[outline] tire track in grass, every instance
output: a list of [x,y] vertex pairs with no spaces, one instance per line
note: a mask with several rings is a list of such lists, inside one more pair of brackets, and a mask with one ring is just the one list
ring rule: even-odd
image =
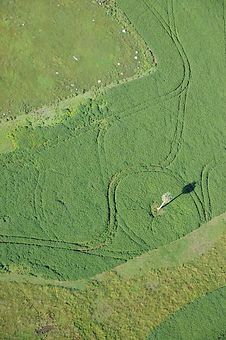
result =
[[[177,120],[176,126],[173,139],[171,143],[171,148],[169,153],[162,164],[166,167],[171,165],[171,164],[175,159],[180,149],[180,142],[182,137],[184,126],[184,121],[186,108],[187,90],[189,85],[191,74],[191,69],[189,61],[187,56],[181,43],[179,39],[168,25],[160,15],[154,8],[149,6],[145,0],[142,0],[146,6],[153,14],[165,31],[173,41],[183,62],[183,66],[184,72],[183,77],[181,83],[177,87],[177,88],[155,99],[159,100],[159,98],[164,97],[164,99],[170,99],[174,96],[179,96]],[[171,14],[171,22],[174,21],[173,8],[173,1],[171,1],[171,6],[169,6],[169,10]],[[149,107],[144,104],[135,108],[140,108],[138,112]],[[134,107],[130,110],[134,114]],[[175,30],[176,32],[176,26],[174,22]],[[127,117],[131,114],[127,114],[126,117]],[[123,111],[119,114],[121,114],[125,111]]]
[[[107,228],[107,235],[104,242],[97,248],[100,249],[106,245],[110,242],[118,228],[117,223],[117,207],[116,196],[115,196],[118,185],[121,180],[123,180],[123,174],[122,172],[119,174],[116,174],[114,178],[110,182],[108,188],[108,198],[109,210],[109,222]],[[175,96],[180,96],[179,101],[178,108],[178,112],[183,111],[185,114],[186,108],[186,103],[187,91],[189,84],[190,79],[187,80],[188,83],[186,85],[186,70],[184,66],[184,78],[177,88],[172,91],[167,93],[163,99],[167,100]],[[178,141],[180,141],[182,137],[184,126],[183,124],[184,118],[180,121],[181,115],[177,120],[177,122],[174,137],[170,154],[166,159],[166,164],[162,165],[168,167],[176,157],[179,151],[180,147]],[[84,249],[70,249],[68,244],[68,247],[62,249],[64,249],[82,252],[92,255],[106,257],[113,257],[113,252],[117,256],[115,251],[104,250],[105,254],[100,254],[92,252],[86,249],[98,249],[87,246],[88,247]],[[191,194],[194,203],[198,212],[201,221],[203,219],[203,204],[199,197],[197,193],[193,193],[195,194]],[[135,114],[147,108],[148,108],[148,100],[146,102],[136,106],[137,112],[135,113],[132,107],[131,113]],[[100,154],[104,152],[103,148],[101,145],[105,135],[100,132],[100,137],[98,143],[97,141]],[[209,191],[208,186],[209,178],[209,174],[208,172],[205,180],[206,184],[206,193],[205,195],[209,197]],[[171,33],[172,39],[176,34],[176,26],[174,30],[171,27],[170,35]],[[113,258],[126,259],[126,257],[122,257],[121,258],[119,254],[118,257]],[[154,168],[150,172],[154,170],[156,166],[162,166],[160,165],[153,165]],[[172,19],[174,23],[175,22],[172,18],[169,25],[172,25]],[[104,161],[99,161],[106,164],[106,157]],[[128,226],[128,232],[130,235],[131,231]],[[123,254],[129,254],[129,252],[123,252]],[[78,244],[79,248],[82,244]],[[137,254],[133,253],[134,257]],[[121,174],[122,173],[122,178],[120,179]],[[184,185],[187,183],[183,181]],[[131,114],[127,114],[128,117]],[[210,198],[206,199],[210,201]],[[62,241],[61,243],[67,243]],[[132,168],[130,170],[134,171]],[[114,116],[114,113],[111,115]],[[205,215],[204,219],[206,219]]]
[[181,95],[178,104],[178,112],[176,125],[174,134],[173,138],[171,142],[170,151],[166,158],[164,160],[162,164],[163,166],[168,167],[171,165],[178,155],[179,151],[180,151],[184,128],[184,121],[186,106],[187,91]]
[[[195,191],[188,194],[192,197],[192,199],[194,204],[195,204],[197,212],[198,212],[200,223],[204,223],[206,222],[205,215],[204,203],[203,202],[200,198],[197,192],[194,190]],[[177,173],[176,174],[171,170],[167,168],[167,173],[171,174],[171,176],[175,178],[175,179],[179,181],[182,187],[186,185],[187,185],[187,181],[185,181],[185,180],[182,176]]]
[[106,185],[108,182],[108,178],[109,178],[107,166],[106,155],[104,143],[105,135],[107,131],[107,128],[103,127],[99,124],[98,129],[97,138],[96,140],[98,152],[98,159],[101,175],[103,187],[106,187]]
[[[171,176],[178,179],[177,176],[168,170],[158,165],[151,165],[147,166],[139,167],[131,169],[127,169],[118,173],[113,176],[109,184],[108,189],[108,203],[110,208],[109,211],[109,222],[105,232],[101,235],[99,241],[95,243],[81,243],[62,241],[41,239],[39,238],[32,238],[28,237],[14,236],[0,235],[0,242],[3,243],[20,244],[38,246],[42,246],[52,248],[56,248],[81,252],[87,253],[102,248],[111,242],[118,228],[117,213],[116,191],[120,182],[124,179],[130,174],[138,174],[144,172],[160,172],[171,173]],[[198,206],[198,204],[192,194],[191,196],[196,207],[199,215],[201,217]],[[144,240],[137,235],[137,241],[139,237],[139,242],[142,242],[142,246]],[[127,230],[133,235],[135,234],[128,226]],[[108,251],[109,255],[112,251]]]
[[120,229],[136,244],[142,247],[143,249],[144,247],[146,251],[150,249],[150,246],[146,243],[144,239],[139,236],[129,227],[128,226],[123,218],[120,215]]
[[[210,196],[209,189],[209,176],[212,171],[217,167],[217,164],[211,167],[212,161],[206,166],[204,168],[206,173],[203,179],[203,184],[202,189],[203,187],[206,192],[204,195],[205,198],[201,200],[197,192],[195,191],[189,194],[197,211],[200,221],[200,225],[203,223],[207,223],[212,217],[212,209]],[[175,180],[179,181],[182,186],[184,186],[188,183],[186,182],[181,175],[175,173],[168,168],[163,168],[158,165],[148,165],[150,167],[144,166],[142,171],[140,168],[134,169],[127,173],[122,174],[122,178],[118,182],[117,186],[123,180],[130,174],[137,174],[141,172],[161,172],[172,176]],[[123,227],[119,226],[131,239],[134,243],[139,244],[139,242],[145,242],[148,250],[150,250],[150,247],[141,237],[134,233],[132,229],[127,225],[124,220],[124,227],[126,225],[127,231]],[[131,233],[137,236],[137,242],[131,237]],[[133,256],[128,250],[126,254]],[[145,244],[140,244],[142,248]],[[138,252],[135,256],[139,255]],[[123,218],[120,216],[121,220]]]
[[[171,176],[181,183],[183,186],[187,184],[179,175],[175,175],[171,170],[162,167],[158,165],[150,165],[146,166],[134,168],[130,168],[122,171],[114,175],[109,185],[109,191],[108,189],[109,197],[109,206],[111,206],[110,213],[111,211],[110,221],[105,238],[105,240],[101,243],[101,247],[97,247],[94,249],[101,249],[101,251],[113,252],[108,250],[102,249],[102,247],[107,245],[111,242],[118,228],[122,229],[124,233],[126,233],[135,244],[140,245],[147,248],[146,250],[150,249],[150,245],[149,245],[139,236],[124,222],[123,226],[118,224],[118,217],[117,219],[118,211],[116,197],[116,193],[118,186],[128,175],[135,174],[151,172],[164,173]],[[199,217],[200,223],[203,223],[205,220],[203,212],[203,208],[201,200],[199,198],[198,194],[195,192],[189,194],[197,211]],[[127,255],[131,252],[127,251]],[[124,250],[122,253],[124,254]]]
[[[139,167],[131,169],[127,169],[113,176],[109,184],[108,189],[108,203],[110,208],[109,211],[109,222],[106,229],[104,233],[100,236],[99,241],[95,242],[87,242],[81,243],[73,242],[69,242],[61,240],[57,240],[49,239],[49,240],[33,237],[34,238],[29,237],[4,235],[0,235],[0,243],[22,244],[26,245],[41,246],[52,248],[56,248],[84,252],[88,252],[102,248],[111,242],[118,228],[117,213],[116,191],[120,182],[124,179],[130,174],[138,174],[144,172],[164,172],[169,174],[169,171],[157,165],[150,165],[148,166],[144,166],[142,169]],[[144,240],[137,235],[128,227],[127,230],[130,230],[131,235],[136,235],[135,237],[144,245]],[[192,194],[191,196],[199,213],[198,205]],[[176,176],[171,174],[174,178],[178,178]]]
[[[178,107],[178,111],[177,122],[173,140],[171,144],[171,148],[169,153],[165,160],[159,166],[169,167],[175,159],[180,149],[180,142],[182,137],[184,126],[184,118],[186,110],[186,102],[188,86],[190,81],[191,73],[191,69],[189,61],[181,43],[179,39],[176,34],[176,27],[173,9],[173,0],[172,0],[170,8],[168,5],[168,11],[171,15],[169,21],[173,25],[174,33],[172,30],[167,24],[161,17],[155,9],[155,16],[161,24],[166,32],[170,35],[182,59],[184,67],[184,76],[181,83],[175,90],[166,94],[166,98],[170,94],[175,94],[180,89],[180,93]],[[200,202],[203,211],[202,203],[196,199],[195,202],[196,209],[198,210],[200,218],[201,220],[201,215],[200,210],[198,206]],[[148,6],[146,1],[144,0],[143,1],[152,12],[153,14],[153,7],[152,9]]]
[[101,235],[98,241],[94,242],[87,242],[81,243],[73,242],[69,242],[62,240],[48,239],[44,239],[36,237],[28,237],[12,235],[0,234],[0,243],[22,244],[26,245],[43,246],[52,248],[56,248],[72,250],[77,251],[86,252],[89,250],[93,250],[101,248],[111,241],[117,229],[116,211],[117,212],[116,208],[115,191],[118,184],[118,175],[116,174],[109,183],[107,196],[109,208],[109,222],[105,231]]
[[123,251],[118,250],[111,250],[103,248],[99,249],[101,250],[93,250],[91,253],[89,250],[88,254],[90,255],[97,256],[105,258],[111,258],[120,260],[127,261],[127,260],[142,254],[143,253],[142,249],[136,251],[128,250],[123,249]]
[[171,97],[172,93],[173,95],[177,94],[179,95],[178,110],[176,126],[172,142],[171,143],[170,152],[161,164],[166,167],[170,166],[177,156],[180,150],[182,137],[184,128],[184,123],[186,108],[186,104],[188,87],[190,82],[191,74],[191,67],[188,58],[182,45],[176,33],[177,32],[176,27],[174,14],[173,7],[173,0],[168,1],[168,12],[170,16],[169,21],[173,26],[174,32],[165,21],[154,7],[150,7],[145,0],[143,0],[147,7],[153,14],[158,21],[166,32],[171,38],[182,60],[183,67],[184,71],[183,78],[181,82],[176,89],[163,95],[166,98]]
[[[35,211],[37,215],[40,227],[43,232],[43,236],[44,235],[46,234],[46,230],[43,226],[41,222],[46,220],[47,222],[47,217],[44,210],[43,203],[43,188],[44,186],[46,173],[44,168],[40,167],[42,168],[39,172],[36,188],[35,187],[34,193]],[[56,239],[58,239],[57,238],[54,232],[53,234]]]
[[172,39],[173,39],[173,35],[178,37],[178,35],[175,22],[175,18],[172,6],[172,1],[167,0],[167,10],[169,23],[168,26],[170,27]]
[[206,204],[208,209],[208,219],[209,221],[212,217],[212,210],[211,199],[209,189],[209,177],[210,173],[212,170],[213,169],[209,168],[206,176],[206,180],[205,187],[207,200]]
[[[191,73],[189,61],[182,45],[176,33],[176,27],[174,23],[175,29],[175,34],[173,30],[164,19],[160,14],[154,7],[149,5],[146,0],[142,0],[149,12],[151,12],[156,19],[162,27],[166,33],[172,41],[176,48],[181,58],[183,67],[183,73],[181,81],[177,86],[177,87],[172,90],[171,90],[160,96],[160,98],[163,97],[166,99],[169,99],[175,96],[182,94],[184,90],[185,91],[189,84],[190,78],[190,73]],[[170,14],[170,22],[174,21],[174,17],[172,15],[172,4],[171,2],[171,6],[168,6],[168,14]]]
[[205,203],[206,212],[207,216],[207,221],[211,219],[212,219],[212,205],[210,191],[209,187],[210,185],[210,176],[212,172],[213,171],[218,168],[218,166],[226,165],[226,162],[222,162],[222,160],[221,159],[218,163],[216,160],[212,160],[211,162],[207,164],[202,168],[200,180],[202,188],[202,196]]
[[[184,263],[190,262],[199,254],[191,253],[191,248],[194,241],[194,237],[203,240],[203,236],[213,246],[217,240],[225,234],[225,227],[222,229],[223,225],[225,226],[226,219],[225,212],[215,218],[206,225],[202,225],[200,229],[196,229],[185,236],[157,249],[153,249],[147,254],[143,254],[140,258],[132,260],[125,264],[120,265],[112,270],[115,271],[121,276],[131,277],[136,277],[140,273],[141,267],[139,263],[140,259],[144,258],[142,262],[146,262],[145,267],[154,269],[156,268],[155,261],[153,262],[150,258],[156,258],[157,262],[160,261],[159,266],[165,268],[169,266],[169,263],[165,263],[162,260],[162,250],[165,249],[169,254],[172,253],[172,248],[181,249],[181,245],[186,248],[185,255],[181,262],[175,264],[175,260],[172,259],[172,263],[170,263],[170,267]],[[10,273],[0,275],[0,281],[8,281],[23,282],[33,284],[60,286],[67,288],[82,289],[86,286],[87,279],[79,279],[75,281],[61,281],[53,279],[44,279],[39,277]],[[95,281],[97,277],[104,274],[100,273],[90,279]],[[142,270],[144,273],[146,269],[142,266]],[[206,250],[211,249],[211,246],[209,245]],[[131,268],[135,273],[131,275]],[[211,233],[206,233],[207,228]],[[215,226],[218,229],[217,233]],[[100,255],[91,253],[93,255]],[[219,226],[216,226],[219,222]],[[185,242],[186,239],[189,242]],[[148,260],[147,256],[149,256],[149,260]],[[127,260],[128,258],[123,259]],[[150,264],[147,263],[150,261]],[[222,227],[220,227],[221,223]]]
[[[33,197],[35,217],[36,217],[39,225],[39,228],[42,230],[43,234],[44,236],[46,232],[47,231],[43,228],[42,224],[42,220],[44,216],[43,208],[42,204],[41,191],[41,187],[40,182],[41,172],[37,167],[36,169],[38,173],[37,178],[37,179],[34,191]],[[41,210],[41,215],[39,212],[40,208]],[[37,197],[39,194],[39,199]],[[38,201],[38,199],[39,200],[39,204]],[[40,192],[37,191],[39,191],[40,189]]]
[[[90,250],[88,249],[81,249],[77,248],[73,243],[70,247],[64,245],[65,242],[59,242],[59,244],[52,244],[53,241],[49,242],[42,243],[43,242],[35,242],[33,243],[29,241],[30,237],[28,241],[24,240],[20,240],[16,241],[7,240],[7,236],[3,235],[4,239],[4,241],[1,234],[0,236],[1,238],[0,243],[4,244],[21,245],[28,246],[28,247],[32,246],[37,247],[43,247],[55,250],[57,249],[62,250],[71,251],[85,254],[93,256],[103,257],[121,260],[127,260],[129,256],[123,256],[123,252],[119,252],[117,253],[113,251],[108,251],[108,253],[103,254],[95,252],[96,249],[94,248]],[[12,236],[9,236],[9,240],[10,238]]]
[[[11,240],[11,235],[7,236],[8,235],[0,235],[1,240],[0,241],[1,244],[5,244],[20,245],[28,246],[43,247],[55,250],[56,249],[76,252],[90,255],[94,255],[100,257],[107,257],[121,260],[125,260],[130,256],[137,255],[137,253],[128,251],[118,252],[117,251],[105,250],[103,254],[99,252],[95,252],[98,248],[99,247],[94,248],[90,248],[83,246],[83,248],[80,247],[80,244],[72,243],[67,242],[63,241],[48,240],[44,239],[32,238],[34,242],[31,242],[31,237],[15,236],[14,235],[13,240]],[[123,254],[128,254],[124,257]]]
[[170,18],[169,22],[173,25],[174,33],[171,27],[166,27],[167,24],[164,20],[155,9],[152,9],[165,30],[170,34],[171,32],[172,39],[181,57],[184,69],[184,77],[181,84],[183,91],[179,96],[177,120],[176,126],[173,139],[171,143],[171,148],[169,154],[163,162],[164,166],[170,166],[177,156],[179,152],[181,146],[181,142],[184,128],[184,122],[186,110],[186,104],[188,88],[190,82],[191,74],[191,67],[187,56],[182,44],[179,39],[177,35],[176,25],[175,20],[173,6],[173,0],[168,1],[168,11]]
[[[116,189],[117,190],[119,183],[123,180],[129,175],[134,174],[145,173],[149,172],[164,173],[171,176],[181,183],[183,186],[187,184],[179,175],[175,175],[171,170],[164,168],[158,165],[151,165],[147,166],[139,167],[131,169],[127,169],[127,171],[121,172]],[[200,223],[205,221],[205,219],[203,215],[203,208],[202,203],[199,198],[197,194],[198,193],[190,193],[190,197],[191,197],[195,206],[199,217]],[[127,226],[127,230],[131,232],[129,233],[134,233],[132,229]],[[117,206],[117,201],[116,204],[116,211],[118,211]],[[137,235],[140,239],[141,243],[142,242],[142,238],[141,238]]]
[[[187,89],[189,84],[191,71],[189,62],[182,46],[176,34],[176,30],[175,21],[173,17],[173,9],[171,6],[171,23],[174,22],[174,32],[154,8],[150,8],[147,4],[147,2],[143,0],[146,5],[163,27],[165,31],[171,38],[176,46],[177,50],[183,61],[184,69],[183,79],[179,85],[174,89],[155,99],[158,100],[163,97],[165,100],[170,99],[174,96],[179,96],[178,115],[176,127],[170,151],[166,159],[162,164],[154,165],[147,165],[145,171],[137,168],[132,168],[124,170],[119,173],[114,175],[108,186],[107,194],[108,210],[108,224],[106,230],[100,238],[104,240],[103,241],[94,245],[93,243],[87,244],[75,243],[71,243],[63,241],[56,241],[58,242],[57,246],[65,245],[65,249],[85,252],[101,248],[109,243],[114,236],[118,226],[117,223],[117,211],[116,192],[119,182],[130,173],[149,172],[157,172],[157,167],[161,172],[165,168],[171,165],[171,164],[178,154],[180,147],[180,141],[182,137],[184,114],[186,110],[186,103]],[[100,144],[104,143],[104,133],[102,138],[101,132],[99,131],[97,139],[100,167],[103,173],[102,163],[106,163],[106,157],[102,158],[101,153],[105,152],[104,147]],[[147,108],[149,102],[147,101],[139,105],[135,106],[138,112]],[[51,247],[56,245],[55,240],[44,240],[46,241],[40,245]],[[199,203],[193,199],[195,205],[200,217],[201,217],[199,210]],[[133,231],[128,227],[129,232],[133,234]],[[134,114],[134,106],[130,111]],[[104,181],[105,176],[102,172],[102,177]],[[36,239],[36,242],[40,242],[40,239]],[[36,243],[35,245],[39,246],[40,244]],[[69,138],[73,137],[73,133]],[[73,249],[69,248],[73,245]],[[121,111],[122,113],[126,111]]]
[[[159,13],[155,8],[150,6],[145,0],[142,0],[149,12],[153,13],[152,14],[160,24],[163,28],[166,33],[172,40],[177,49],[178,53],[183,61],[183,56],[186,56],[186,58],[189,68],[189,72],[187,72],[187,68],[185,67],[185,63],[181,64],[183,65],[183,73],[181,82],[178,85],[175,89],[169,91],[162,95],[151,98],[156,102],[160,101],[159,100],[159,99],[168,100],[180,95],[185,91],[189,84],[191,71],[189,62],[187,56],[184,51],[183,46],[177,36],[168,24],[162,17]],[[130,114],[130,113],[134,112],[134,109],[138,109],[137,113],[143,110],[148,108],[150,104],[149,100],[144,101],[143,99],[142,103],[140,103],[136,105],[134,105],[126,116],[127,118]],[[117,112],[118,115],[122,115],[124,117],[125,110],[121,110],[123,111]],[[111,114],[114,115],[114,113]],[[146,76],[145,74],[144,77]]]
[[201,189],[201,193],[204,204],[205,213],[206,221],[208,221],[211,219],[212,215],[212,209],[210,197],[209,188],[209,177],[210,171],[215,167],[211,167],[212,162],[209,162],[211,163],[205,165],[202,169],[201,174],[200,184]]
[[[116,214],[112,213],[111,216],[110,231],[109,229],[104,241],[95,246],[88,246],[84,244],[83,246],[80,244],[75,242],[71,243],[63,241],[49,240],[44,239],[42,240],[37,238],[33,238],[33,242],[30,242],[30,237],[24,238],[26,237],[18,237],[16,241],[15,239],[12,241],[7,240],[7,236],[1,236],[0,242],[3,243],[19,244],[37,246],[42,246],[54,249],[63,249],[69,251],[74,251],[102,257],[107,257],[121,260],[125,260],[129,257],[139,256],[140,252],[134,252],[123,250],[125,251],[119,252],[113,251],[105,249],[101,249],[108,244],[114,236],[114,235],[117,230],[117,221]],[[113,181],[112,184],[113,189],[110,195],[112,196],[111,200],[114,200],[115,195],[115,191],[120,181],[117,177],[117,182]],[[138,243],[143,242],[143,238],[142,240],[138,235],[138,238],[134,241]],[[128,233],[133,234],[130,228],[128,228]],[[153,171],[153,169],[149,170],[145,169],[144,172]],[[96,252],[99,248],[103,253]],[[145,245],[142,243],[142,249]],[[148,245],[147,250],[151,248]],[[114,211],[116,207],[116,201],[115,204]],[[127,175],[125,172],[125,178]]]

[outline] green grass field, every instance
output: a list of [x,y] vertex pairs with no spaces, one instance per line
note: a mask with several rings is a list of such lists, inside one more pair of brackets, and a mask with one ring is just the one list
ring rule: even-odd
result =
[[122,23],[114,21],[96,1],[86,0],[81,1],[63,0],[56,1],[44,0],[36,0],[28,2],[23,0],[21,1],[5,1],[1,3],[0,26],[0,42],[1,46],[0,59],[1,74],[0,83],[0,118],[11,119],[19,114],[28,113],[33,110],[38,110],[38,114],[42,114],[42,108],[65,98],[70,97],[88,90],[93,86],[100,87],[115,81],[126,78],[140,71],[144,64],[144,50],[142,45],[133,30],[124,33]]
[[[180,25],[183,15],[183,3],[179,4],[170,1],[168,10],[169,22],[165,19],[166,8],[156,8],[143,1],[137,6],[120,1],[121,7],[148,45],[152,46],[160,65],[151,74],[112,88],[94,99],[88,98],[75,108],[71,108],[66,116],[56,125],[36,128],[29,124],[16,130],[10,137],[17,149],[13,152],[2,154],[0,162],[1,175],[1,212],[0,216],[2,249],[2,257],[6,265],[17,263],[24,266],[27,271],[55,278],[72,279],[89,276],[112,267],[125,260],[180,238],[198,227],[202,223],[224,211],[224,174],[222,170],[226,157],[224,148],[223,93],[214,89],[223,87],[223,72],[210,83],[211,72],[215,75],[223,62],[221,44],[215,48],[216,35],[223,39],[221,26],[212,26],[205,43],[213,48],[218,62],[208,57],[204,47],[196,57],[196,47],[186,42],[191,38],[183,33],[184,25]],[[151,215],[151,206],[154,201],[160,201],[162,193],[169,189],[175,197],[179,195],[165,210],[163,215],[155,217]],[[191,18],[189,35],[198,20],[203,30],[210,30],[198,15],[194,15],[189,5]],[[195,191],[190,194],[180,194],[184,186],[193,181],[197,182]],[[211,113],[212,102],[209,98],[212,93],[216,102],[217,118]],[[209,62],[210,73],[202,73],[203,57]],[[145,8],[148,22],[136,19]],[[216,4],[212,16],[220,15],[221,7]],[[195,96],[202,98],[203,106],[197,106]],[[203,45],[206,37],[200,37]],[[168,55],[163,52],[167,46]],[[76,266],[70,267],[76,261]]]
[[[219,288],[225,284],[225,253],[222,257],[222,250],[226,245],[225,213],[190,234],[170,244],[149,252],[115,268],[111,271],[99,274],[89,280],[67,281],[45,280],[31,276],[21,275],[18,268],[14,268],[14,272],[0,275],[0,296],[1,300],[0,321],[1,334],[7,334],[8,338],[21,339],[25,338],[32,339],[41,337],[35,332],[47,326],[51,326],[45,335],[49,339],[62,338],[91,339],[95,338],[102,339],[145,339],[151,331],[160,333],[168,329],[168,322],[161,324],[167,317],[171,317],[173,323],[178,322],[176,329],[172,329],[172,334],[178,335],[181,327],[186,327],[186,316],[193,307],[197,305],[196,300],[204,301],[197,309],[196,313],[209,304],[209,309],[205,311],[205,316],[210,312],[212,316],[215,311],[216,319],[212,319],[210,323],[211,327],[205,329],[205,338],[212,338],[213,330],[216,337],[221,334],[224,329],[223,316],[225,306],[224,289]],[[215,304],[215,298],[209,302],[201,296],[214,291],[213,295],[218,299],[218,311]],[[196,336],[200,330],[194,325],[193,339],[201,339]],[[179,308],[182,315],[177,317]],[[206,321],[202,319],[203,327]],[[188,307],[183,307],[189,303]],[[156,328],[160,324],[160,328]]]
[[[18,27],[25,33],[9,41],[13,48],[30,45],[21,49],[20,57],[14,63],[8,44],[1,53],[3,64],[1,101],[3,105],[2,113],[15,112],[20,118],[0,124],[0,262],[4,301],[11,301],[8,312],[4,308],[3,333],[19,338],[34,336],[35,329],[50,323],[54,326],[47,336],[51,339],[57,336],[82,339],[143,339],[149,335],[163,337],[172,327],[175,331],[175,339],[179,339],[183,326],[187,329],[186,319],[191,319],[193,308],[198,311],[210,305],[216,316],[208,329],[203,321],[207,334],[222,335],[221,310],[216,308],[215,298],[222,300],[225,282],[223,271],[225,264],[225,214],[226,187],[225,52],[225,10],[223,1],[199,0],[185,1],[127,0],[107,1],[104,6],[91,1],[59,1],[33,1],[26,8],[27,12],[41,14],[30,17],[31,25],[25,20],[22,2],[1,5],[5,14],[14,5],[16,14],[1,23],[4,34],[0,39],[4,40]],[[153,214],[152,207],[160,204],[162,193],[171,191],[174,198],[158,215]],[[45,33],[40,32],[39,43],[32,43],[32,33],[42,23]],[[60,320],[62,301],[66,301],[65,310],[68,319]],[[42,70],[49,81],[38,81],[37,74]],[[22,316],[18,307],[25,300],[27,312]],[[12,323],[7,324],[7,316],[14,308]],[[194,340],[199,339],[199,329],[194,325]],[[77,92],[66,86],[67,82],[75,84]],[[35,53],[40,44],[45,47],[43,53]],[[51,10],[53,14],[50,18],[40,15]],[[28,63],[33,72],[24,72]],[[18,93],[13,94],[12,78]],[[195,183],[191,190],[185,190],[190,183]],[[13,301],[19,288],[18,302]],[[59,54],[52,64],[53,53]],[[78,61],[72,58],[78,50]],[[27,320],[28,308],[33,310]],[[42,113],[33,110],[41,106]],[[41,284],[34,289],[32,283]],[[66,39],[61,38],[62,29]],[[94,57],[102,62],[93,62]],[[12,73],[7,65],[12,65]]]
[[161,324],[159,328],[150,335],[149,339],[190,339],[188,338],[197,339],[224,339],[226,335],[225,328],[226,299],[226,287],[223,287],[187,305],[181,310]]

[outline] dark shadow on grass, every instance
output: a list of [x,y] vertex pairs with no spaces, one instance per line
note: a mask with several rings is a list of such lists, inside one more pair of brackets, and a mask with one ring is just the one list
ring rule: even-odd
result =
[[189,194],[194,191],[197,183],[198,182],[194,181],[188,184],[183,187],[181,193],[180,193],[176,196],[169,202],[165,204],[162,208],[163,208],[170,204],[182,195],[187,194]]

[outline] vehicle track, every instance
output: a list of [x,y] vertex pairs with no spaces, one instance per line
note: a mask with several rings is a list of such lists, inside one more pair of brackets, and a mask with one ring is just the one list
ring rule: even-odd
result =
[[[111,242],[118,228],[117,213],[118,211],[116,197],[116,193],[119,183],[131,173],[152,172],[164,172],[170,166],[177,156],[180,149],[183,131],[186,108],[187,93],[191,75],[191,68],[188,58],[178,37],[177,32],[173,8],[173,0],[168,2],[169,24],[164,20],[157,10],[149,6],[145,0],[142,0],[146,7],[154,16],[164,29],[166,33],[172,40],[177,49],[183,64],[183,72],[182,79],[176,88],[167,92],[159,97],[156,97],[155,100],[168,100],[174,97],[178,96],[179,100],[178,105],[177,121],[175,130],[169,153],[165,159],[160,164],[154,165],[148,164],[142,167],[132,167],[123,170],[113,176],[108,185],[107,194],[108,216],[108,221],[106,229],[97,242],[88,242],[80,243],[55,240],[43,240],[36,238],[29,238],[34,241],[29,242],[28,238],[15,236],[0,235],[0,242],[5,243],[11,243],[41,246],[77,251],[91,254],[90,252],[102,248]],[[101,130],[99,127],[97,138],[97,144],[102,181],[104,184],[108,179],[107,165],[106,158],[106,154],[104,146],[104,138],[106,130]],[[103,120],[98,120],[94,123],[83,124],[70,133],[70,135],[62,140],[57,140],[57,143],[67,140],[81,133],[83,133],[94,126],[98,126]],[[122,228],[134,242],[143,246],[147,247],[146,242],[133,232],[129,227],[124,224]],[[202,215],[202,203],[196,194],[190,194],[197,210],[201,221],[203,220]],[[149,101],[131,107],[130,112],[136,114],[142,110],[146,109],[149,105]],[[111,119],[115,114],[113,111],[112,114],[107,116],[106,119]],[[116,114],[120,116],[126,111],[122,111]],[[48,147],[55,146],[53,141]],[[14,241],[7,240],[10,236]],[[107,86],[109,88],[114,86]],[[131,114],[125,115],[127,117]]]
[[170,27],[168,24],[160,14],[154,7],[149,5],[146,0],[142,0],[142,1],[146,6],[146,7],[153,15],[160,24],[166,33],[171,39],[177,50],[182,60],[184,66],[183,69],[183,73],[181,81],[177,86],[177,87],[172,90],[168,91],[160,97],[169,98],[173,98],[171,97],[177,95],[176,96],[180,94],[186,89],[189,84],[191,74],[191,70],[189,61],[182,44],[179,39],[176,32],[176,27],[175,20],[173,12],[173,0],[168,0],[168,14],[170,15],[169,20],[172,25],[173,23],[173,27]]
[[212,209],[210,196],[209,189],[209,175],[212,169],[213,171],[214,167],[215,166],[211,167],[211,166],[213,163],[214,162],[210,162],[210,163],[205,165],[202,169],[201,174],[201,193],[204,204],[205,214],[206,221],[209,221],[212,217]]
[[[6,235],[0,235],[0,243],[22,244],[27,245],[40,246],[78,251],[82,252],[86,252],[99,249],[105,246],[110,243],[113,238],[118,227],[117,214],[118,209],[116,199],[116,191],[120,182],[126,178],[130,174],[138,174],[144,172],[163,172],[167,173],[175,178],[177,177],[168,170],[169,169],[164,169],[160,166],[152,165],[148,165],[150,166],[139,167],[131,169],[127,169],[115,175],[110,182],[108,188],[108,203],[110,208],[109,211],[109,221],[108,226],[104,233],[102,234],[97,242],[87,242],[81,243],[73,242],[69,242],[61,240],[48,239],[42,239],[34,237],[29,237]],[[142,242],[143,240],[134,233],[128,226],[126,231],[130,230],[130,233],[137,238],[135,241],[139,238],[139,242]],[[197,201],[193,194],[191,196],[200,216],[201,216],[199,210]]]
[[97,144],[98,154],[98,158],[100,169],[102,180],[103,187],[107,187],[106,186],[108,182],[108,178],[109,178],[107,166],[106,155],[104,143],[104,140],[105,134],[107,130],[106,128],[103,128],[99,125],[96,142]]
[[168,5],[169,21],[173,28],[167,27],[167,23],[164,20],[154,8],[151,10],[154,11],[156,16],[162,25],[169,35],[171,35],[173,41],[181,57],[184,69],[184,77],[181,83],[178,88],[183,91],[179,95],[178,109],[176,126],[173,139],[171,145],[170,151],[168,155],[165,159],[162,164],[167,167],[171,165],[176,158],[179,152],[181,145],[182,136],[184,128],[184,122],[186,110],[186,104],[188,87],[190,82],[191,74],[191,67],[188,58],[182,45],[177,35],[176,25],[175,20],[173,6],[173,0],[168,1]]
[[[40,179],[42,172],[37,168],[36,167],[37,173],[37,178],[33,195],[33,201],[35,217],[36,217],[39,224],[39,228],[43,231],[43,235],[47,234],[46,233],[46,231],[43,227],[42,222],[44,215],[43,207],[42,205],[41,190]],[[40,211],[41,208],[41,213]]]
[[146,243],[144,239],[139,236],[129,227],[128,226],[122,217],[120,215],[120,229],[130,238],[133,243],[139,245],[142,249],[146,249],[146,251],[150,249],[150,246]]

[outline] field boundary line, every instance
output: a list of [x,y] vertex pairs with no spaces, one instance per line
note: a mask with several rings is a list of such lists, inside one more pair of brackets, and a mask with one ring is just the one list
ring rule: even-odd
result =
[[[215,217],[210,221],[203,224],[200,228],[196,229],[183,237],[167,244],[156,249],[151,250],[133,259],[128,260],[128,262],[117,266],[108,271],[107,272],[115,272],[119,275],[123,277],[124,275],[127,277],[128,268],[132,265],[134,269],[134,274],[129,274],[135,276],[140,273],[140,268],[145,264],[146,260],[153,258],[153,256],[161,256],[162,249],[170,249],[175,246],[176,247],[186,240],[188,239],[192,239],[193,235],[209,235],[209,237],[212,241],[212,234],[213,233],[209,234],[210,229],[214,234],[216,234],[215,238],[214,243],[222,236],[226,234],[226,211],[220,215]],[[77,289],[80,290],[86,288],[89,282],[95,281],[102,276],[104,276],[106,272],[105,271],[90,278],[86,279],[80,279],[73,281],[62,281],[51,279],[46,279],[38,277],[30,276],[23,274],[5,273],[1,273],[0,277],[0,281],[15,282],[22,282],[32,284],[58,286],[65,288]],[[165,267],[158,265],[154,267],[151,261],[148,266],[151,269]],[[217,228],[220,230],[216,233],[215,224],[217,222],[224,224]],[[186,263],[193,260],[188,258],[182,263]]]

